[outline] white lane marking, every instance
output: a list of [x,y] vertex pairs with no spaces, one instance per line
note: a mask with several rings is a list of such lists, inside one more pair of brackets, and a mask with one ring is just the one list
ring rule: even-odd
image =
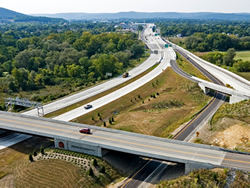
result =
[[[161,166],[164,164],[165,165],[166,165],[165,169],[166,168],[169,166],[165,164],[169,164],[170,163],[166,163],[162,162],[148,177],[144,180],[142,184],[139,184],[141,185],[137,188],[146,188],[150,185],[147,184],[151,184],[146,182],[155,174],[155,173],[160,167]],[[146,184],[148,185],[145,185]]]

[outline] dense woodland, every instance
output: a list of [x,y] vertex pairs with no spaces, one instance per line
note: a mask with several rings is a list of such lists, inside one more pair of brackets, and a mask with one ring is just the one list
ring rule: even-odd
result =
[[112,73],[114,76],[123,73],[128,67],[131,59],[139,59],[144,52],[144,45],[137,39],[137,35],[133,33],[121,33],[109,32],[106,30],[112,30],[109,24],[97,23],[73,23],[71,24],[56,25],[34,24],[20,24],[2,25],[0,29],[0,91],[6,93],[10,93],[22,91],[38,90],[46,86],[61,85],[81,86],[91,85],[97,81],[107,79],[106,73]]

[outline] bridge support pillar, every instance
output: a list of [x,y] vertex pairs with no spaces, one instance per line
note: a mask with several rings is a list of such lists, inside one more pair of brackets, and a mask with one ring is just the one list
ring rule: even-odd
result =
[[211,164],[198,163],[188,162],[190,163],[185,163],[185,174],[188,174],[195,170],[202,169],[208,169],[215,168],[215,166]]
[[210,91],[210,89],[205,87],[206,86],[200,83],[198,83],[199,87],[203,90],[204,94],[206,94],[207,95]]

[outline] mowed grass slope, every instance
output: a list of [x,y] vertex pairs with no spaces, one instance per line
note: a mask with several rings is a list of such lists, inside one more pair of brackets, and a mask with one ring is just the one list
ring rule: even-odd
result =
[[202,170],[197,170],[193,172],[186,176],[181,177],[173,180],[163,181],[159,184],[158,183],[157,188],[188,188],[209,187],[223,188],[226,184],[227,179],[227,175],[228,171],[226,170],[220,169],[216,169],[210,170],[200,169]]
[[[104,121],[106,122],[106,126],[110,128],[133,132],[163,137],[167,137],[171,135],[172,132],[182,124],[187,121],[205,105],[209,102],[210,97],[204,95],[198,85],[178,75],[168,68],[157,77],[143,86],[128,94],[102,107],[71,121],[80,123],[89,124],[100,126],[104,126]],[[109,122],[109,118],[113,118],[116,121],[111,124]],[[156,97],[149,97],[153,95]],[[99,112],[100,116],[97,116]]]
[[191,75],[207,81],[211,81],[197,69],[189,62],[179,54],[177,53],[178,58],[177,63],[180,68],[185,72]]
[[[91,156],[85,156],[85,160],[88,161],[88,167],[93,169],[94,173],[94,176],[89,176],[87,172],[71,161],[71,162],[60,159],[45,159],[32,162],[29,162],[28,158],[30,153],[32,153],[35,149],[39,154],[39,149],[42,144],[45,148],[48,147],[53,146],[53,141],[48,139],[36,137],[33,137],[29,139],[5,149],[0,150],[0,187],[14,188],[15,187],[21,188],[34,187],[58,187],[62,188],[95,187],[104,187],[109,184],[117,178],[120,178],[120,174],[112,167],[108,163],[101,159],[97,158],[98,164],[105,167],[105,173],[96,172],[98,169],[93,166],[92,162],[95,157]],[[54,149],[45,149],[46,155]]]

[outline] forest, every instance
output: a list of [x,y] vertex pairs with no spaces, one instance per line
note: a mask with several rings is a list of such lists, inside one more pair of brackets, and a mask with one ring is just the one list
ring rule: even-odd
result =
[[95,24],[89,23],[73,23],[68,25],[66,24],[62,25],[22,24],[3,25],[0,29],[0,92],[11,94],[14,92],[38,90],[47,86],[60,85],[67,85],[71,87],[80,86],[86,86],[94,84],[95,82],[107,79],[106,73],[110,73],[114,76],[121,74],[130,66],[130,60],[134,59],[138,60],[144,52],[144,44],[138,40],[138,35],[134,33],[125,33],[107,32],[110,28],[110,24],[105,24],[99,23]]

